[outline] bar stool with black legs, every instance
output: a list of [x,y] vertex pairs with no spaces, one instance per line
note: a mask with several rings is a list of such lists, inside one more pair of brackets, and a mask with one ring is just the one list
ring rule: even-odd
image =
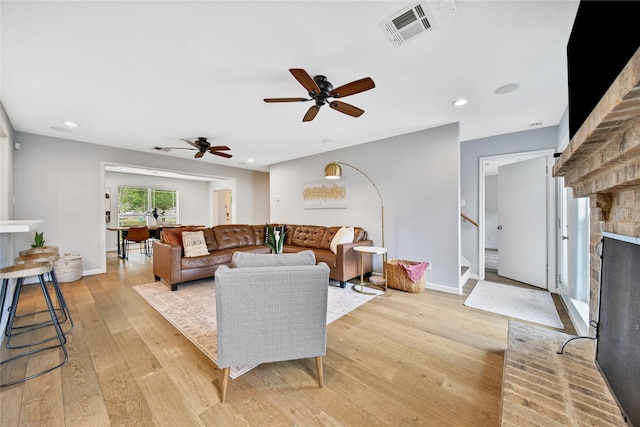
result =
[[[16,290],[14,297],[14,303],[16,307],[13,322],[8,323],[5,332],[5,336],[7,337],[6,346],[11,349],[25,347],[30,345],[20,345],[16,346],[11,343],[11,338],[44,327],[51,326],[51,321],[49,320],[33,323],[16,325],[14,321],[24,318],[30,317],[48,311],[42,310],[36,312],[26,313],[18,315],[18,311],[17,306],[22,288]],[[67,304],[56,276],[55,268],[52,268],[49,274],[56,297],[57,303],[57,308],[53,307],[58,317],[58,321],[61,325],[69,321],[69,328],[63,333],[68,334],[74,327],[73,321]],[[17,257],[15,260],[16,264],[27,264],[37,262],[51,262],[53,266],[59,258],[58,253],[48,252],[43,252]],[[55,340],[55,337],[49,337],[43,341]]]
[[[66,338],[61,326],[47,287],[45,280],[45,274],[50,273],[53,269],[53,263],[49,261],[47,262],[34,262],[23,264],[18,264],[0,269],[0,279],[2,279],[2,286],[0,294],[0,307],[4,307],[9,281],[12,279],[17,279],[14,297],[8,311],[8,320],[7,325],[12,324],[16,314],[18,299],[26,278],[33,277],[37,277],[47,308],[51,320],[49,326],[53,328],[55,335],[53,338],[58,342],[48,346],[39,346],[50,339],[42,340],[32,343],[28,346],[33,348],[22,353],[14,355],[5,360],[0,361],[0,366],[23,357],[29,356],[41,352],[58,348],[62,350],[64,357],[61,362],[34,374],[22,378],[16,379],[0,384],[0,387],[8,386],[20,383],[39,376],[59,368],[67,362],[69,357],[66,347]],[[0,321],[4,312],[0,312]]]

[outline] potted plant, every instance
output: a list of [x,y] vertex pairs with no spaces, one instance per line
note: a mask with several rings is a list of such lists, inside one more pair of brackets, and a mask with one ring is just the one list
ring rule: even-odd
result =
[[281,254],[287,231],[286,229],[280,230],[266,223],[266,228],[267,232],[266,241],[265,245],[269,246],[273,254]]
[[147,215],[151,215],[154,219],[153,223],[152,224],[150,220],[148,224],[153,226],[157,225],[157,221],[159,217],[163,217],[165,215],[164,211],[160,210],[156,207],[154,207],[154,209],[149,212],[147,212]]
[[31,245],[32,248],[43,247],[45,243],[44,237],[43,236],[44,232],[40,232],[39,234],[36,230],[34,238],[34,242]]

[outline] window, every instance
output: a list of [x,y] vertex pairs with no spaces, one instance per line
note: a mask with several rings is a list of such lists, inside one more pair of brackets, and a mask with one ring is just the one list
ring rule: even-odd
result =
[[118,226],[140,226],[155,222],[154,212],[158,215],[157,222],[173,224],[179,223],[178,218],[178,192],[174,190],[157,189],[140,187],[134,187],[118,186]]
[[560,229],[559,264],[559,292],[563,297],[565,304],[570,312],[578,315],[584,323],[580,325],[576,323],[577,316],[572,316],[574,323],[580,334],[587,335],[584,331],[588,331],[589,315],[590,260],[590,235],[589,198],[574,198],[572,188],[564,188],[564,182],[563,178],[558,178],[559,183],[560,197],[559,201],[560,209],[559,225]]

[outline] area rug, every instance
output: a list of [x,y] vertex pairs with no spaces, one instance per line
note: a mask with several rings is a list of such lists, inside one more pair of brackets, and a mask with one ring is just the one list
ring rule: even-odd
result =
[[[215,296],[215,285],[213,281],[204,281],[183,286],[178,291],[172,292],[169,286],[160,282],[138,285],[133,287],[146,301],[217,365],[217,338]],[[328,324],[350,312],[375,297],[355,292],[349,287],[345,288],[329,285],[327,323]],[[236,378],[252,369],[257,365],[248,366],[232,367],[230,371],[230,378]]]
[[480,280],[476,285],[464,304],[466,306],[544,325],[560,329],[564,328],[556,309],[550,293],[546,291],[524,288]]

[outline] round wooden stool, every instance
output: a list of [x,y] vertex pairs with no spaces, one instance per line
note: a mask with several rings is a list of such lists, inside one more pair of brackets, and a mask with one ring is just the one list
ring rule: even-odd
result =
[[33,262],[5,267],[0,269],[0,279],[2,279],[2,287],[0,293],[0,307],[4,307],[9,281],[12,279],[17,279],[16,288],[12,304],[9,308],[8,313],[9,315],[7,324],[7,328],[12,325],[15,317],[18,299],[25,278],[33,277],[37,277],[47,306],[47,310],[51,318],[49,325],[53,327],[56,335],[53,339],[57,339],[57,344],[45,347],[38,347],[38,345],[51,339],[37,341],[29,345],[29,347],[37,347],[28,351],[13,356],[0,362],[0,366],[20,358],[51,349],[61,348],[64,354],[64,359],[59,363],[52,367],[48,368],[24,378],[13,380],[0,384],[1,387],[17,384],[36,377],[53,370],[63,365],[68,359],[68,353],[66,347],[66,338],[60,324],[50,296],[47,287],[44,276],[53,270],[53,265],[51,261],[46,262]]
[[32,248],[20,251],[19,252],[19,256],[23,256],[33,254],[46,252],[51,253],[59,253],[58,248],[57,246],[44,246],[40,247]]
[[[55,310],[58,316],[59,323],[62,324],[69,320],[70,326],[68,330],[64,331],[65,335],[73,329],[74,324],[59,283],[56,276],[54,267],[48,273],[50,277],[56,297],[58,306]],[[22,256],[15,258],[16,265],[44,262],[49,262],[53,265],[59,258],[58,252],[40,252]],[[12,336],[24,333],[47,326],[51,326],[51,321],[48,320],[43,322],[27,324],[17,326],[8,324],[5,334],[7,337],[7,348],[21,348],[19,347],[11,347],[10,340]],[[48,310],[42,310],[40,311],[19,315],[15,315],[14,320],[32,316]],[[16,302],[16,308],[15,312],[17,313],[17,301],[19,300],[18,289],[13,297]],[[55,337],[51,337],[47,340],[55,339]]]

